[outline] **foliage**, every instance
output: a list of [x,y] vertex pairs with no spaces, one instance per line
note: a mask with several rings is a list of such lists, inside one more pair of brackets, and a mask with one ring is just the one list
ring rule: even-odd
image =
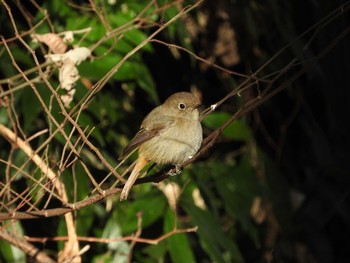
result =
[[[298,116],[299,111],[307,114],[307,104],[301,105],[299,88],[306,84],[305,79],[299,79],[299,71],[310,67],[308,63],[317,59],[327,45],[323,42],[316,42],[321,46],[311,51],[303,48],[314,41],[314,37],[297,38],[308,28],[299,29],[294,16],[295,8],[292,4],[252,1],[230,1],[206,2],[196,7],[194,1],[113,1],[67,2],[54,0],[41,2],[40,6],[2,1],[0,18],[2,41],[0,47],[0,124],[13,132],[35,151],[30,156],[2,133],[0,143],[0,181],[1,213],[53,211],[49,209],[72,207],[122,183],[118,176],[126,172],[135,154],[124,163],[118,163],[118,156],[136,131],[146,113],[172,93],[194,86],[192,91],[201,97],[207,106],[216,103],[226,95],[231,94],[216,110],[203,118],[204,138],[214,138],[213,146],[200,155],[199,159],[185,167],[181,175],[169,178],[156,185],[148,183],[133,186],[130,199],[119,203],[118,194],[102,198],[100,202],[90,204],[73,212],[75,232],[80,239],[78,249],[87,248],[82,254],[82,262],[131,262],[193,262],[264,262],[275,256],[280,261],[305,262],[316,258],[312,245],[298,233],[303,230],[292,221],[299,210],[305,216],[302,206],[307,190],[297,171],[307,174],[306,168],[294,167],[286,158],[302,164],[299,158],[315,157],[335,163],[327,165],[328,174],[345,174],[337,159],[325,156],[322,135],[312,115]],[[46,62],[49,48],[42,43],[33,43],[31,34],[74,31],[74,40],[68,47],[87,47],[92,52],[90,57],[77,66],[80,78],[74,85],[75,94],[69,108],[63,106],[61,98],[67,91],[60,89],[60,65]],[[14,233],[25,242],[32,243],[44,253],[58,260],[71,234],[66,216],[59,216],[40,219],[45,224],[37,224],[37,219],[3,221],[0,230]],[[295,138],[293,134],[288,137],[287,130],[292,128],[293,121],[301,123],[298,132],[309,133],[313,143],[308,156],[295,148]],[[13,262],[25,262],[25,254],[8,240],[0,240],[0,261]],[[62,198],[54,181],[32,160],[35,153],[53,172],[66,188],[67,200]],[[268,101],[280,85],[287,90],[275,101]],[[281,47],[283,52],[260,69]],[[156,35],[157,43],[148,38],[159,29],[164,30]],[[253,110],[263,102],[262,111]],[[189,5],[195,8],[189,13],[185,13]],[[150,174],[164,168],[156,166]],[[13,23],[6,5],[10,5]],[[15,25],[21,37],[15,36]],[[322,32],[322,24],[315,31]],[[311,79],[315,71],[306,75]],[[207,59],[200,60],[195,54]]]

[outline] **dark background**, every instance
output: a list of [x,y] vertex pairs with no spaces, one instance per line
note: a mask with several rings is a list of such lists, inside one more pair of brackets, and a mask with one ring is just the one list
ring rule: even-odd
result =
[[[326,55],[311,67],[284,91],[249,114],[247,118],[255,130],[258,144],[274,158],[289,188],[298,193],[303,199],[291,217],[290,226],[283,226],[278,239],[277,247],[273,248],[276,257],[274,262],[348,262],[350,258],[350,243],[348,237],[350,233],[350,171],[349,167],[350,155],[350,108],[350,39],[348,34]],[[201,7],[201,11],[208,15],[208,24],[201,32],[195,42],[195,53],[204,57],[215,56],[214,44],[220,41],[219,29],[226,22],[235,33],[240,60],[236,63],[225,62],[224,57],[231,54],[227,45],[227,52],[217,58],[217,63],[235,71],[248,74],[256,70],[266,57],[272,56],[275,52],[325,17],[346,1],[273,1],[261,2],[256,14],[251,9],[251,1],[208,1]],[[146,57],[158,86],[160,97],[165,98],[173,92],[178,91],[195,83],[201,90],[205,104],[210,105],[224,96],[227,92],[225,76],[221,75],[211,68],[191,70],[191,62],[188,56],[183,55],[181,61],[174,59],[167,47],[156,44],[157,56]],[[306,59],[316,56],[345,29],[349,30],[349,9],[342,16],[324,27],[300,59]],[[269,70],[298,53],[310,34],[303,38],[299,39],[270,66]],[[247,262],[257,262],[256,248],[243,237],[239,243]],[[306,248],[301,246],[293,251],[290,244],[299,242],[305,244]],[[234,109],[236,105],[227,104],[222,107]],[[253,51],[257,48],[261,49],[262,55]],[[298,253],[303,254],[304,259],[298,259]],[[249,8],[253,16],[247,16]],[[292,69],[287,75],[293,73]]]
[[[283,51],[260,72],[258,76],[271,78],[294,58],[297,62],[273,83],[272,90],[283,84],[285,89],[240,118],[252,135],[248,140],[221,135],[213,147],[183,173],[181,177],[168,179],[176,182],[185,189],[179,201],[177,215],[179,223],[182,227],[199,225],[199,233],[188,234],[188,249],[193,252],[196,262],[229,262],[225,255],[239,255],[247,262],[301,262],[337,263],[350,262],[350,168],[350,124],[350,72],[349,1],[249,1],[209,0],[181,20],[184,25],[176,30],[186,29],[193,53],[224,68],[250,76],[283,48]],[[131,63],[145,63],[152,77],[159,102],[155,101],[150,92],[134,79],[112,79],[83,113],[80,125],[93,126],[99,134],[92,134],[90,140],[111,160],[116,160],[127,140],[131,139],[148,112],[174,92],[192,90],[201,96],[204,105],[208,106],[223,98],[246,79],[223,71],[195,59],[189,54],[180,50],[175,53],[166,45],[152,42],[153,52],[141,52],[130,59]],[[165,206],[151,208],[161,210],[160,215],[143,228],[144,238],[154,238],[164,233],[169,211],[165,198],[159,190],[145,186],[133,192],[130,202],[119,203],[113,199],[113,211],[105,211],[104,203],[84,209],[76,214],[82,236],[100,236],[109,223],[114,222],[124,236],[137,230],[127,222],[135,219],[136,208],[142,209],[152,202]],[[48,126],[41,108],[31,103],[28,90],[17,92],[15,106],[26,133],[31,134]],[[156,247],[138,243],[134,249],[134,262],[157,262],[160,258],[167,262],[175,262],[176,254],[171,238]],[[60,217],[41,220],[29,220],[22,223],[25,234],[32,236],[60,236]],[[262,82],[252,88],[225,101],[217,111],[232,115],[244,104],[268,88],[267,83]],[[51,19],[65,30],[65,18],[85,10],[66,5],[70,10],[54,8],[62,3],[41,1],[37,4],[48,9]],[[165,30],[156,39],[186,47],[185,35],[178,32],[171,34]],[[100,68],[93,64],[79,66],[82,76],[95,83],[107,70],[94,79]],[[189,189],[199,188],[208,209],[204,212],[193,206]],[[14,34],[3,6],[0,15],[0,34],[8,38]],[[262,197],[261,211],[263,220],[258,222],[257,216],[249,216],[254,196]],[[88,253],[83,255],[86,262],[110,249],[99,243],[92,246]],[[97,181],[104,178],[106,171],[82,155]],[[9,69],[10,59],[0,57],[0,79],[16,74]],[[61,151],[64,141],[56,139],[50,146],[53,151],[51,159],[53,169],[59,159],[54,153]],[[25,21],[15,3],[10,3],[20,31],[26,29]],[[11,147],[6,141],[0,141],[0,157],[6,160]],[[25,191],[28,182],[23,178],[12,185],[17,192]],[[208,120],[203,124],[205,137],[220,125],[210,125]],[[91,185],[77,189],[82,199],[90,194]],[[56,242],[36,246],[53,251],[60,249]],[[306,72],[290,83],[285,82],[305,66]],[[229,252],[228,240],[237,245],[239,253]],[[89,91],[84,87],[78,91],[75,103]],[[17,60],[23,68],[27,67],[26,57]],[[81,185],[89,181],[81,169]],[[27,9],[35,17],[37,9],[32,6]],[[38,138],[31,143],[34,148],[41,144]],[[26,103],[34,117],[28,119]],[[337,42],[337,36],[346,31],[345,37]],[[22,47],[16,42],[10,44],[11,48]],[[124,51],[117,50],[113,55],[125,55]],[[231,183],[238,188],[234,191],[228,188]],[[43,62],[44,56],[38,50],[37,55]],[[154,29],[147,29],[143,31],[149,35]],[[111,10],[115,12],[120,7],[119,3]],[[326,49],[332,41],[336,41],[333,47]],[[116,64],[105,64],[108,70]],[[63,118],[57,109],[57,118]],[[2,90],[9,90],[4,84]],[[158,22],[163,23],[161,15]]]

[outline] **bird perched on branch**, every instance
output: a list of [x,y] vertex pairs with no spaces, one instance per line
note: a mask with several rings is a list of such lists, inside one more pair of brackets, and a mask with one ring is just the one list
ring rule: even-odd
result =
[[192,94],[188,92],[180,92],[172,95],[161,105],[155,108],[146,116],[141,125],[140,129],[124,150],[119,160],[123,160],[132,152],[138,148],[138,157],[135,165],[121,192],[120,200],[127,199],[129,192],[143,168],[150,162],[154,162],[158,164],[173,164],[179,167],[187,160],[191,158],[196,154],[200,147],[202,142],[202,127],[200,122],[199,113],[200,101]]

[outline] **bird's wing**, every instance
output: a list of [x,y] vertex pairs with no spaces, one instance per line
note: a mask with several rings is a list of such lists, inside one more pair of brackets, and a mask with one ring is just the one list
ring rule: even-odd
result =
[[147,115],[142,124],[140,129],[129,143],[125,148],[122,153],[118,160],[122,160],[126,157],[133,151],[141,146],[145,142],[153,138],[158,135],[163,133],[174,123],[174,119],[168,116],[160,115],[157,107]]

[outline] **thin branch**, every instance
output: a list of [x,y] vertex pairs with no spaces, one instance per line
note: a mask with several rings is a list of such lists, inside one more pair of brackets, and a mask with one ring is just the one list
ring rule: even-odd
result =
[[[77,236],[79,241],[95,243],[110,243],[124,241],[130,241],[140,243],[156,245],[170,236],[177,234],[196,232],[197,232],[198,228],[197,226],[194,227],[182,229],[174,229],[171,231],[155,239],[149,239],[136,236],[131,236],[112,238],[108,238],[86,237],[81,237]],[[45,237],[31,237],[25,236],[24,239],[30,242],[36,242],[45,243],[51,241],[64,241],[68,239],[68,237],[51,237],[53,238]]]
[[31,148],[27,143],[20,138],[12,131],[6,127],[1,124],[0,125],[0,135],[1,135],[7,139],[8,141],[22,149],[24,153],[28,156],[53,183],[58,193],[62,198],[62,202],[68,202],[68,198],[65,192],[65,190],[64,186],[58,179],[56,175],[37,154],[33,154],[34,151]]
[[9,232],[3,228],[0,228],[0,239],[7,241],[9,243],[25,252],[29,257],[33,258],[36,262],[43,263],[55,263],[56,261],[51,258],[44,252],[43,252],[31,244],[27,241],[10,232]]
[[[201,149],[198,154],[184,164],[185,166],[197,159],[210,149],[222,131],[235,120],[253,110],[277,94],[285,89],[294,81],[307,71],[310,67],[316,63],[323,57],[338,43],[349,33],[349,28],[347,28],[324,49],[314,60],[310,60],[308,64],[303,66],[300,70],[295,73],[288,79],[274,89],[266,93],[262,93],[258,96],[247,102],[241,107],[237,111],[230,119],[217,129],[210,134],[204,141]],[[100,201],[109,196],[120,192],[120,185],[116,188],[110,189],[103,191],[103,194],[97,194],[77,203],[67,205],[67,207],[61,208],[50,209],[42,211],[34,211],[29,213],[25,212],[17,212],[13,214],[5,213],[0,213],[0,220],[13,218],[20,219],[46,217],[51,216],[55,216],[80,209],[84,207]],[[138,184],[150,182],[159,182],[169,177],[169,169],[160,172],[153,176],[149,176],[144,178],[139,178],[135,184]],[[222,102],[230,96],[229,94],[217,103]],[[261,70],[260,68],[255,74]],[[236,89],[233,93],[237,93]]]
[[177,20],[184,15],[188,13],[192,10],[198,7],[203,1],[204,0],[200,0],[191,6],[188,6],[183,9],[176,15],[168,21],[165,23],[153,33],[132,50],[125,55],[118,64],[111,69],[100,81],[96,83],[94,89],[93,87],[94,93],[95,93],[101,89],[119,69],[127,60],[146,45],[152,39],[162,31]]
[[[236,76],[244,78],[250,78],[251,76],[240,73],[233,71],[227,69],[221,66],[220,66],[213,62],[203,58],[197,55],[188,49],[178,45],[167,43],[163,41],[156,39],[151,39],[150,42],[158,43],[166,46],[169,48],[174,48],[185,52],[199,61],[200,61],[206,64],[211,67],[215,68],[230,75]],[[263,79],[259,80],[260,81],[264,81]]]
[[[53,180],[54,185],[59,194],[62,198],[65,203],[68,202],[68,197],[65,190],[64,184],[59,181],[59,180],[49,167],[43,163],[38,155],[33,155],[33,152],[30,147],[22,142],[19,138],[17,142],[18,146],[22,145],[22,150],[26,152],[27,155],[33,158],[33,160],[43,172],[47,175],[50,180]],[[69,236],[69,240],[65,244],[63,252],[59,255],[62,257],[68,257],[73,256],[78,254],[79,250],[79,244],[76,238],[77,234],[76,234],[74,221],[73,216],[70,212],[64,215],[66,223],[67,231]],[[48,109],[42,98],[35,87],[23,72],[16,62],[6,42],[4,45],[10,57],[15,68],[22,74],[24,79],[29,83],[32,89],[42,105],[45,111],[49,117],[55,124],[59,129],[59,125]],[[30,47],[23,39],[20,35],[15,21],[10,8],[4,0],[0,0],[2,1],[9,16],[16,36],[26,49],[31,53],[36,65],[38,66],[40,65],[34,51]],[[51,91],[53,90],[44,73],[39,66],[39,74],[42,78]],[[71,262],[80,263],[82,258],[78,257]],[[5,132],[9,133],[11,131],[5,127],[2,127]],[[68,140],[67,136],[63,130],[61,130],[62,135]],[[16,142],[17,137],[13,136],[15,137],[10,139]],[[43,170],[44,167],[47,170]],[[3,36],[0,37],[3,39]]]

